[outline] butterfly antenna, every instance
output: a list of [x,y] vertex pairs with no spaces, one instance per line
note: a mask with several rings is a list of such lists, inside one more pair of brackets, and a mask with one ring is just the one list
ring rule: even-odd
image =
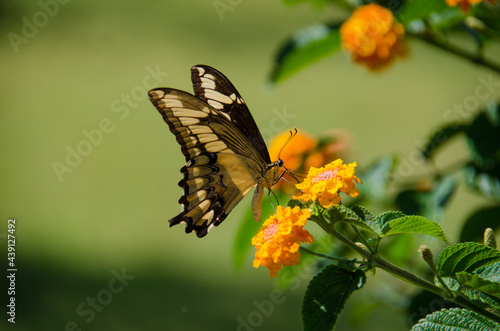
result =
[[293,139],[293,138],[298,132],[298,131],[295,127],[294,132],[290,131],[290,135],[283,145],[279,152],[278,156],[278,160],[282,159],[280,157],[281,153],[289,142]]

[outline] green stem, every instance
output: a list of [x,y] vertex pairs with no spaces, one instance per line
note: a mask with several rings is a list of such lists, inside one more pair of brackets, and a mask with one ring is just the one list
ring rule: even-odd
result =
[[500,323],[500,316],[499,316],[479,307],[461,294],[455,297],[450,298],[446,290],[395,265],[379,256],[380,255],[373,254],[359,247],[353,242],[335,229],[331,228],[329,233],[365,258],[371,261],[373,266],[380,268],[392,275],[414,285],[436,294],[460,305],[470,310],[478,313],[499,323]]
[[352,260],[344,258],[340,258],[331,256],[316,252],[310,250],[302,246],[300,246],[298,251],[305,253],[315,256],[320,257],[331,260],[340,262],[353,263],[365,264],[368,262],[364,261]]
[[484,58],[481,54],[471,54],[458,47],[457,47],[438,38],[434,34],[428,33],[415,35],[422,40],[438,48],[453,54],[460,57],[464,58],[474,63],[500,73],[500,66],[497,64]]
[[359,229],[359,228],[351,224],[351,226],[356,233],[359,237],[361,241],[370,251],[373,255],[375,253],[372,248],[368,242],[368,241],[366,238]]

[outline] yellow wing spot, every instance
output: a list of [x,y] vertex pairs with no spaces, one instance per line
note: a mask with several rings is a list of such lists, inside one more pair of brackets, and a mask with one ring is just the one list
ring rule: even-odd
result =
[[209,174],[213,171],[212,170],[206,167],[198,166],[200,167],[192,167],[187,169],[188,175],[190,178],[193,177],[198,177]]
[[214,210],[210,210],[210,211],[206,213],[201,217],[200,218],[198,222],[196,222],[197,225],[201,225],[205,223],[210,223],[212,220],[214,216]]
[[222,103],[221,103],[211,99],[207,101],[208,104],[216,109],[223,109],[223,107]]
[[208,143],[204,146],[207,151],[212,153],[216,153],[221,151],[227,148],[227,145],[221,141],[213,141]]
[[214,90],[209,90],[205,92],[205,97],[207,97],[209,99],[213,99],[225,104],[230,104],[232,103],[232,99],[226,95]]
[[200,77],[201,81],[201,85],[203,88],[214,89],[215,87],[215,83],[214,81],[204,77]]
[[195,157],[201,153],[201,150],[198,148],[190,148],[192,149],[188,149],[188,151],[190,158],[194,158]]
[[165,94],[163,91],[159,90],[153,90],[149,91],[149,97],[155,100],[162,98]]
[[188,206],[194,206],[198,205],[201,201],[205,199],[207,195],[207,191],[205,190],[199,190],[185,197],[188,203]]
[[209,134],[202,134],[198,135],[198,138],[201,143],[207,143],[218,140],[218,138],[215,134],[211,133]]
[[173,116],[180,117],[180,116],[184,117],[203,118],[208,116],[208,114],[202,111],[189,109],[185,108],[177,108],[175,107],[171,109]]
[[[191,117],[179,117],[177,118],[178,122],[180,122],[182,126],[189,126],[199,124],[200,121],[198,119]],[[172,120],[172,121],[175,125],[174,120]]]
[[191,148],[195,146],[199,143],[199,140],[194,136],[187,136],[183,138],[185,145],[185,146],[187,149]]
[[187,193],[190,194],[198,190],[201,190],[209,181],[209,179],[208,178],[198,177],[199,178],[194,178],[186,180],[185,182],[188,187],[189,192]]
[[209,200],[204,200],[202,202],[185,214],[186,217],[193,217],[191,218],[196,219],[199,217],[198,215],[206,213],[209,208],[211,204],[211,201]]

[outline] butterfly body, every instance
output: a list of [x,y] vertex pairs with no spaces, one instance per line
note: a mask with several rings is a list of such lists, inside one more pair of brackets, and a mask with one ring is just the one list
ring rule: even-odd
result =
[[186,224],[186,233],[195,231],[198,237],[204,237],[212,227],[220,224],[231,211],[252,188],[256,187],[252,205],[254,217],[257,221],[261,218],[261,205],[265,188],[270,189],[282,176],[283,161],[271,162],[267,148],[254,120],[239,93],[225,76],[211,67],[201,65],[192,67],[192,79],[195,95],[171,88],[159,88],[149,91],[150,99],[160,113],[179,143],[187,162],[181,169],[184,178],[178,184],[183,190],[183,196],[178,200],[183,208],[181,213],[169,221],[171,226],[181,223]]

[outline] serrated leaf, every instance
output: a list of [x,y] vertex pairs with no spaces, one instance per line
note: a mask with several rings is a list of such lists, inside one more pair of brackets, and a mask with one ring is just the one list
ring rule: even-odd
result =
[[312,279],[307,288],[303,303],[302,310],[303,330],[306,331],[329,331],[333,329],[348,299],[353,292],[361,288],[364,284],[366,280],[366,276],[364,272],[358,270],[354,272],[347,270],[335,265],[330,265],[326,267]]
[[500,283],[500,263],[494,263],[483,267],[481,267],[475,270],[474,273],[481,276],[481,277],[490,281]]
[[477,313],[465,309],[455,308],[450,309],[445,309],[428,315],[417,324],[412,327],[411,331],[474,331],[497,330],[500,326],[499,324]]
[[276,59],[276,63],[270,78],[271,82],[275,83],[284,79],[304,67],[324,57],[332,54],[340,50],[340,46],[339,25],[316,24],[312,26],[299,30],[292,37],[279,51]]
[[464,132],[465,126],[461,124],[452,124],[441,128],[434,132],[427,143],[422,147],[421,152],[422,156],[426,159],[428,159],[432,157],[437,149],[443,145],[456,135]]
[[446,248],[439,254],[437,264],[438,273],[443,277],[453,276],[458,273],[463,271],[472,273],[475,270],[479,268],[493,263],[500,262],[500,251],[488,247],[478,243],[470,242],[462,243],[455,244]]
[[393,234],[404,233],[426,234],[442,240],[447,243],[448,242],[439,224],[433,221],[427,219],[421,216],[406,216],[391,220],[383,226],[382,231],[382,235],[385,237]]
[[[464,288],[457,279],[450,277],[443,277],[442,279],[449,289],[454,292],[459,292],[466,297],[472,302],[479,307],[491,309],[500,310],[500,299],[494,297],[474,289],[470,288]],[[438,279],[435,279],[435,284],[441,287],[441,285]]]
[[463,287],[471,288],[495,297],[500,298],[500,283],[491,281],[483,278],[479,275],[466,272],[461,272],[456,275],[458,280]]
[[[356,226],[368,231],[376,233],[372,226],[371,227],[372,223],[359,217],[357,213],[351,209],[343,205],[338,205],[340,206],[335,206],[328,209],[328,218],[334,223],[339,220]],[[360,207],[357,207],[358,212],[361,211]]]
[[373,220],[369,223],[379,236],[384,236],[384,234],[383,229],[386,224],[393,220],[406,216],[405,214],[399,211],[389,211],[383,213],[379,215]]

